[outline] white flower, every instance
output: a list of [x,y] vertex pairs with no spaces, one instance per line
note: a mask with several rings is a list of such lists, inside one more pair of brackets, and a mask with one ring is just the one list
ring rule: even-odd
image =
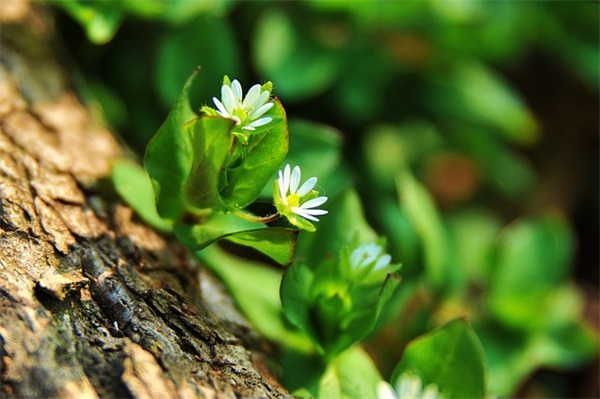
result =
[[376,388],[377,392],[377,399],[398,399],[398,397],[392,386],[388,383],[384,381],[380,381],[377,386]]
[[361,245],[350,254],[350,264],[356,271],[364,268],[376,261],[376,263],[372,270],[372,271],[376,271],[388,266],[391,260],[391,256],[388,254],[382,254],[383,248],[375,243]]
[[231,85],[223,84],[221,90],[221,100],[213,96],[213,101],[218,110],[217,113],[225,118],[233,119],[242,129],[252,131],[271,122],[273,118],[269,116],[261,117],[274,106],[273,102],[269,101],[270,95],[269,90],[261,90],[261,85],[256,84],[249,89],[244,99],[243,96],[242,87],[238,80],[236,79],[231,82]]
[[279,178],[276,182],[274,195],[275,199],[275,204],[279,213],[285,216],[293,224],[298,227],[311,231],[315,230],[314,226],[310,223],[297,218],[296,215],[311,221],[320,221],[316,216],[328,214],[328,211],[315,208],[325,203],[328,198],[324,196],[318,196],[317,192],[313,190],[317,182],[317,177],[312,177],[305,182],[300,187],[301,171],[298,165],[292,170],[288,163],[283,171],[279,170]]
[[400,375],[396,381],[395,391],[391,386],[391,385],[383,381],[380,382],[377,387],[377,391],[378,399],[443,399],[436,384],[429,384],[424,388],[422,388],[422,382],[418,375],[408,372],[407,372]]

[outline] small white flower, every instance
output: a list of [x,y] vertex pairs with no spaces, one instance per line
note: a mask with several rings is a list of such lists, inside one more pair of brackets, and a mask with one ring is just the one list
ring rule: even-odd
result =
[[269,101],[270,95],[269,90],[261,90],[261,85],[256,84],[250,88],[244,99],[241,85],[237,79],[231,81],[231,85],[223,84],[221,90],[221,100],[213,96],[213,101],[217,109],[217,113],[225,118],[233,119],[242,129],[252,131],[271,122],[273,118],[269,116],[261,117],[274,106],[273,102]]
[[279,170],[279,178],[276,182],[274,195],[275,199],[275,204],[279,213],[285,216],[290,222],[296,226],[310,231],[314,231],[314,226],[308,222],[303,222],[294,216],[296,215],[308,220],[317,222],[319,220],[316,216],[328,214],[328,211],[315,208],[325,203],[328,198],[324,196],[315,196],[319,194],[313,190],[317,182],[317,177],[312,177],[305,182],[300,187],[301,171],[298,165],[292,170],[288,163],[283,171]]
[[395,390],[398,398],[407,399],[442,399],[443,397],[439,391],[438,385],[433,384],[429,384],[423,388],[422,382],[419,376],[410,372],[404,372],[396,379]]
[[376,263],[372,270],[372,271],[376,271],[388,266],[391,260],[391,256],[388,254],[382,254],[383,248],[375,243],[362,245],[354,250],[350,256],[350,264],[356,271],[364,268],[376,261]]
[[377,399],[398,399],[398,395],[390,384],[384,381],[380,381],[377,386],[376,388],[377,392]]
[[422,392],[422,384],[421,380],[417,375],[410,373],[404,373],[396,380],[396,391],[399,397],[404,398],[418,399],[421,398]]

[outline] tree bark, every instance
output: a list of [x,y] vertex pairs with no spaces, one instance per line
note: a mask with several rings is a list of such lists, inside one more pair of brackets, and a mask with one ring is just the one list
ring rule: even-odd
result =
[[41,397],[92,398],[96,397],[185,398],[283,397],[287,395],[265,366],[265,344],[237,312],[213,277],[198,267],[192,255],[172,238],[159,235],[137,220],[133,212],[118,199],[110,183],[111,161],[124,156],[124,151],[109,131],[96,121],[70,88],[65,70],[57,60],[53,45],[51,20],[42,8],[20,0],[4,0],[0,6],[1,39],[0,61],[0,397]]

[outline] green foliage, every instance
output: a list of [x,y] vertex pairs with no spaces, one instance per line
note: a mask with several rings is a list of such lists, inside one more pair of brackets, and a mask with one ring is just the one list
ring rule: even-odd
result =
[[88,38],[92,42],[98,44],[104,44],[111,40],[127,15],[134,15],[141,18],[150,19],[159,19],[174,22],[182,22],[197,14],[211,12],[218,12],[224,9],[227,4],[227,0],[204,0],[200,2],[180,1],[148,0],[99,1],[93,2],[78,0],[63,1],[57,0],[50,0],[51,3],[63,8],[67,12],[84,27]]
[[[83,97],[101,105],[108,120],[127,142],[140,150],[159,127],[145,153],[145,170],[126,160],[114,163],[113,182],[119,195],[134,208],[141,219],[162,232],[176,234],[225,283],[239,307],[261,334],[280,345],[281,380],[297,396],[373,398],[380,374],[357,343],[369,339],[369,351],[385,376],[390,374],[403,348],[407,348],[396,373],[413,370],[426,384],[437,384],[445,397],[517,396],[528,379],[537,389],[537,370],[551,367],[564,382],[570,376],[559,371],[580,367],[598,354],[598,335],[583,318],[588,299],[579,287],[598,263],[585,257],[597,225],[597,178],[585,174],[597,154],[597,144],[584,133],[598,128],[589,105],[597,102],[597,87],[600,82],[597,5],[592,3],[449,2],[354,2],[330,1],[262,2],[133,0],[111,2],[49,1],[79,22],[96,46],[88,46],[68,29],[66,36],[91,90]],[[218,95],[223,75],[255,79],[279,99],[267,114],[274,120],[250,133],[210,108],[212,96]],[[290,212],[290,225],[315,232],[299,234],[282,219],[261,224],[258,214],[268,215],[280,210],[273,196],[278,167],[301,165],[303,178],[318,177],[313,195],[328,196],[327,215],[314,224]],[[352,274],[348,259],[353,249],[385,237],[392,260],[402,263],[402,281],[376,273]],[[547,397],[573,397],[579,393],[548,388]],[[202,64],[202,75],[190,78],[179,91],[194,66]],[[488,370],[484,366],[475,331],[481,339]],[[289,266],[284,275],[270,261]]]
[[[194,155],[191,169],[183,185],[184,196],[186,203],[199,211],[210,209],[227,212],[228,208],[220,194],[223,179],[221,175],[226,166],[229,157],[231,144],[233,140],[232,130],[234,122],[225,118],[205,116],[189,122],[190,140]],[[164,147],[162,158],[167,158],[164,152],[169,151],[173,147]],[[146,156],[146,164],[152,164],[153,158]]]
[[111,40],[124,18],[124,9],[120,6],[115,7],[113,4],[106,2],[98,2],[94,3],[79,1],[53,1],[52,3],[63,8],[67,12],[85,28],[88,39],[92,42],[99,44],[103,44]]
[[435,110],[445,116],[455,117],[461,119],[465,119],[469,122],[490,127],[492,131],[497,130],[505,139],[518,143],[526,144],[535,142],[539,134],[536,122],[531,113],[510,87],[485,66],[478,64],[459,63],[449,72],[445,70],[442,76],[433,76],[430,96],[433,100],[431,104]]
[[496,239],[501,230],[501,223],[498,217],[488,210],[480,208],[468,208],[450,215],[447,221],[448,229],[448,235],[451,239],[450,247],[454,248],[452,267],[457,270],[459,284],[461,289],[468,289],[469,282],[480,287],[485,287],[489,284],[493,266]]
[[187,80],[177,101],[173,106],[167,118],[157,133],[147,147],[144,161],[145,167],[151,179],[156,198],[156,204],[159,215],[165,219],[178,220],[185,211],[185,203],[183,187],[188,176],[193,162],[193,150],[189,126],[185,125],[196,116],[189,103],[188,95],[197,71]]
[[174,231],[179,240],[191,250],[200,250],[220,239],[225,239],[234,243],[250,247],[266,255],[281,264],[287,264],[291,262],[298,231],[287,228],[277,227],[267,227],[263,224],[246,221],[232,214],[214,214],[197,224],[189,224],[179,223],[175,224]]
[[[307,334],[320,349],[326,358],[331,359],[364,337],[373,329],[382,308],[390,298],[400,281],[398,277],[391,274],[400,266],[386,266],[381,269],[374,268],[374,263],[361,271],[355,263],[351,261],[351,253],[360,247],[355,246],[350,249],[346,247],[342,248],[339,258],[326,258],[317,267],[298,262],[291,265],[284,274],[281,285],[281,299],[284,313],[289,320]],[[376,262],[378,258],[371,261]]]
[[221,194],[231,209],[244,208],[255,200],[282,163],[288,151],[289,145],[288,131],[285,112],[280,102],[276,100],[274,108],[269,113],[273,121],[250,136],[248,145],[243,148],[243,161],[239,166],[230,168],[227,174],[227,186],[222,190]]
[[582,363],[598,350],[599,344],[598,335],[580,320],[584,304],[581,295],[566,279],[573,252],[574,244],[570,229],[563,219],[555,215],[548,215],[539,218],[519,221],[510,226],[498,238],[496,259],[490,279],[491,283],[488,298],[489,313],[495,320],[482,320],[477,327],[484,345],[490,368],[490,392],[505,396],[515,390],[520,382],[537,368],[542,366],[559,367],[571,367]]
[[410,342],[404,351],[402,358],[395,370],[392,380],[398,378],[401,373],[409,371],[420,376],[424,385],[432,383],[438,386],[441,394],[445,397],[483,398],[485,394],[485,366],[482,348],[477,336],[465,320],[455,320]]
[[[180,97],[162,127],[150,143],[146,152],[145,163],[154,184],[159,212],[163,217],[178,220],[187,208],[200,213],[204,210],[230,211],[246,207],[257,198],[265,184],[275,172],[284,158],[288,148],[288,136],[284,109],[278,101],[272,113],[274,122],[260,129],[249,137],[247,145],[235,144],[233,131],[234,121],[220,117],[206,116],[196,117],[190,110],[188,97],[193,77],[188,80]],[[241,155],[231,154],[232,145],[240,147]],[[242,161],[237,161],[235,157],[241,157]]]
[[318,357],[302,355],[295,353],[286,353],[281,361],[287,373],[283,376],[285,384],[295,397],[304,398],[368,398],[375,397],[377,384],[381,382],[381,377],[374,363],[367,353],[357,345],[343,352],[328,364],[324,364]]
[[113,169],[112,178],[115,188],[120,196],[129,204],[136,204],[136,210],[139,216],[147,223],[159,231],[168,232],[172,231],[173,225],[171,221],[161,218],[157,212],[153,188],[149,178],[145,170],[140,166],[132,161],[120,160],[113,165]]
[[313,40],[291,21],[287,13],[276,11],[263,13],[253,44],[255,61],[259,68],[274,81],[279,82],[278,89],[281,95],[291,100],[304,98],[324,90],[332,83],[341,67],[340,61],[335,53],[330,52],[319,43]]
[[[197,71],[188,80],[166,120],[148,146],[144,161],[152,186],[148,187],[146,174],[130,165],[123,164],[115,169],[114,181],[118,191],[138,212],[146,221],[163,230],[173,230],[179,239],[192,250],[200,250],[220,239],[226,239],[240,245],[250,246],[282,264],[291,262],[297,232],[286,228],[269,228],[262,223],[249,221],[228,213],[244,208],[256,200],[265,184],[275,172],[288,151],[288,137],[285,113],[281,104],[277,101],[272,113],[273,123],[259,129],[247,137],[245,143],[239,143],[234,129],[235,121],[217,116],[197,116],[192,110],[189,103],[189,93]],[[137,192],[131,192],[132,187],[128,185],[128,179],[139,179]],[[155,210],[149,197],[152,187],[155,195],[156,205]]]
[[[534,220],[527,220],[515,223],[503,232],[497,247],[497,260],[494,267],[489,302],[491,309],[498,318],[508,325],[521,329],[534,328],[547,322],[547,314],[544,310],[545,304],[552,310],[556,302],[548,299],[554,289],[563,283],[568,274],[568,269],[573,252],[573,240],[569,228],[560,218],[551,216]],[[576,307],[569,306],[576,312]]]
[[342,353],[332,362],[328,366],[318,383],[315,390],[311,390],[312,397],[325,398],[337,398],[346,399],[375,397],[377,382],[381,381],[381,377],[372,361],[366,353],[358,347],[354,347]]
[[426,277],[433,286],[440,290],[449,283],[449,272],[451,271],[447,266],[447,246],[444,228],[438,213],[432,199],[427,191],[411,176],[407,172],[399,178],[398,182],[400,202],[404,207],[410,221],[423,244],[423,248],[425,259],[425,267]]
[[298,259],[300,259],[311,265],[316,265],[322,260],[333,254],[337,253],[342,246],[355,240],[362,243],[371,242],[377,240],[377,235],[366,221],[360,199],[355,190],[350,189],[343,192],[337,197],[332,199],[329,203],[331,208],[336,210],[320,223],[319,228],[314,234],[301,236],[298,241],[296,254]]
[[[166,30],[162,36],[157,49],[155,77],[157,85],[156,90],[163,104],[170,106],[177,98],[180,93],[182,85],[188,77],[191,70],[200,64],[203,72],[197,78],[197,82],[191,90],[191,97],[202,99],[206,101],[219,91],[221,81],[224,75],[234,76],[240,78],[244,77],[241,65],[240,49],[235,37],[233,28],[227,20],[204,14],[201,18],[192,22]],[[216,37],[220,40],[207,40]],[[189,2],[188,3],[205,3],[203,2]]]
[[598,336],[589,327],[579,322],[575,322],[562,328],[554,328],[528,333],[509,330],[502,326],[491,323],[475,326],[484,346],[489,372],[489,392],[498,395],[508,395],[518,389],[522,383],[536,370],[543,367],[550,367],[556,369],[576,367],[589,360],[593,353],[598,353]]
[[[326,125],[299,119],[291,119],[289,123],[289,150],[285,162],[291,165],[302,165],[302,173],[306,176],[314,176],[318,178],[318,184],[319,192],[330,197],[334,197],[341,191],[349,186],[349,171],[347,165],[343,164],[342,155],[342,137],[340,132]],[[271,199],[273,193],[272,184],[267,184],[260,196],[265,199]]]
[[224,283],[240,308],[258,330],[267,338],[288,348],[302,352],[309,352],[313,346],[307,338],[287,323],[281,309],[279,294],[279,287],[281,279],[281,271],[270,267],[261,262],[238,257],[216,246],[211,246],[197,253],[200,259],[210,267]]

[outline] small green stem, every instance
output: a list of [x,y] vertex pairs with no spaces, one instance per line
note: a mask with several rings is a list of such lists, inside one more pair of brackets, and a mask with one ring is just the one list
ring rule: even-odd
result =
[[276,220],[280,217],[280,213],[275,213],[275,214],[262,217],[252,215],[239,210],[234,213],[234,214],[242,219],[257,223],[268,223],[272,222]]

